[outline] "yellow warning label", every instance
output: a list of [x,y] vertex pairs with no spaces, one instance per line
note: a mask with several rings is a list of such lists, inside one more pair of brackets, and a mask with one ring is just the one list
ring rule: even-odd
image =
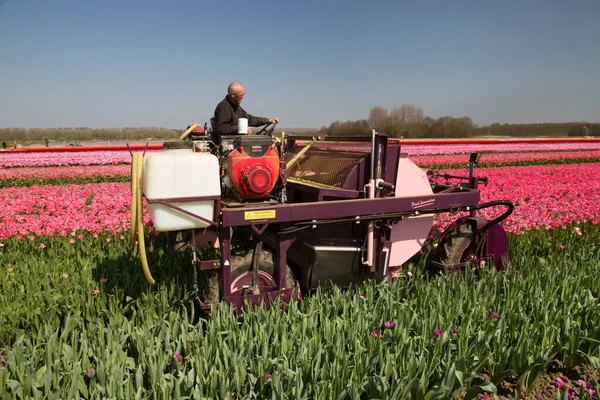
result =
[[246,211],[244,214],[244,219],[247,220],[271,219],[276,217],[276,210],[262,210],[258,211]]

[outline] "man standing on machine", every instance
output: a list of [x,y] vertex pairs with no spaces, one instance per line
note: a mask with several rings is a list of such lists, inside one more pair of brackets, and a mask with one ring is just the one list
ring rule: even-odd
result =
[[[240,105],[244,97],[245,93],[243,85],[238,82],[233,82],[228,87],[228,95],[217,106],[214,113],[214,118],[211,119],[212,133],[212,140],[217,146],[221,144],[221,135],[233,135],[238,134],[238,122],[239,118],[248,118],[248,126],[256,127],[269,124],[276,124],[279,122],[278,118],[272,118],[256,117],[247,113]],[[248,135],[253,132],[248,127]]]

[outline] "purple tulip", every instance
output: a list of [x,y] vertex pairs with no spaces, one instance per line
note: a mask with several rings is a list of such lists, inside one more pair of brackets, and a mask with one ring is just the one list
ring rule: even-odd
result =
[[387,329],[393,329],[395,325],[394,324],[391,320],[389,320],[384,323],[384,327]]
[[434,337],[436,337],[437,338],[441,336],[443,332],[442,330],[436,329],[433,331]]
[[560,376],[556,378],[555,382],[555,386],[560,389],[565,389],[568,383],[569,383],[569,379],[567,377],[563,376]]
[[495,311],[493,311],[488,314],[488,316],[491,318],[497,318],[499,317],[499,313]]
[[266,372],[264,379],[266,380],[264,381],[269,381],[271,379],[271,375],[267,373]]
[[580,386],[585,390],[586,390],[591,398],[595,397],[596,391],[591,383],[585,381],[580,379],[577,383]]
[[379,330],[376,329],[372,331],[372,336],[376,339],[378,339],[380,336],[380,330]]

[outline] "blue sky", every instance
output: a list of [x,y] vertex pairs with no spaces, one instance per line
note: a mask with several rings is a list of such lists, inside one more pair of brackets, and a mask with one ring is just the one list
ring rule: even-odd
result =
[[0,127],[59,127],[78,126],[101,127],[154,126],[183,129],[193,118],[199,123],[207,122],[231,81],[242,81],[247,92],[242,106],[253,115],[280,118],[282,127],[319,127],[335,121],[367,118],[370,108],[377,105],[390,109],[408,103],[420,106],[428,116],[470,116],[476,124],[579,121],[600,122],[600,0],[410,1],[323,1],[81,0],[0,0]]

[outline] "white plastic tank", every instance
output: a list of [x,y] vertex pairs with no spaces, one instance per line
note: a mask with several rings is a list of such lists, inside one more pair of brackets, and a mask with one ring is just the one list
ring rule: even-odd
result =
[[[190,149],[177,149],[148,154],[144,157],[143,178],[143,192],[147,200],[186,198],[221,195],[220,185],[219,166],[217,158],[211,154],[194,152]],[[208,223],[161,204],[148,204],[147,209],[155,228],[160,231],[172,231],[208,227]],[[208,220],[214,221],[215,200],[199,200],[201,201],[177,202],[168,202],[171,204]]]

